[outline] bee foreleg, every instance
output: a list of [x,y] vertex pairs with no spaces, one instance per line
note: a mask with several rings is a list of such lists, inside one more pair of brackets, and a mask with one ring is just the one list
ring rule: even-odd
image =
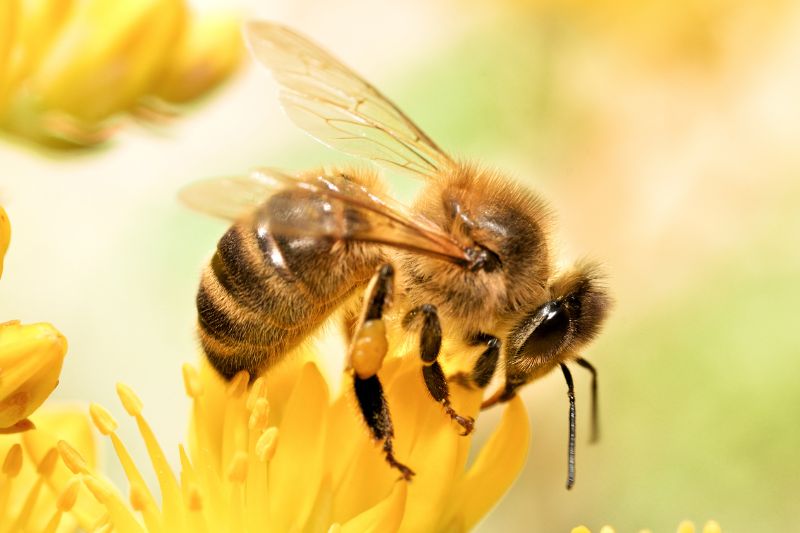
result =
[[361,413],[375,440],[383,442],[383,449],[386,459],[390,466],[400,471],[404,479],[408,480],[415,474],[412,470],[395,459],[393,445],[394,432],[388,405],[377,373],[380,369],[388,348],[383,314],[384,308],[390,304],[392,295],[394,274],[392,266],[387,264],[380,267],[368,286],[363,309],[350,342],[349,364],[353,371],[353,382],[355,394]]
[[483,389],[490,383],[498,364],[501,344],[499,339],[490,334],[480,332],[471,336],[467,340],[468,344],[472,346],[486,345],[486,347],[476,361],[470,373],[460,372],[449,378],[463,386],[470,388],[474,385],[478,388]]
[[423,377],[427,388],[432,397],[442,405],[449,417],[463,427],[464,431],[463,435],[469,435],[474,430],[474,419],[470,417],[464,417],[455,412],[451,405],[448,384],[441,366],[437,360],[441,349],[442,334],[441,327],[436,308],[432,305],[426,304],[413,309],[403,318],[403,325],[407,328],[412,328],[421,316],[420,343],[420,356],[423,362]]

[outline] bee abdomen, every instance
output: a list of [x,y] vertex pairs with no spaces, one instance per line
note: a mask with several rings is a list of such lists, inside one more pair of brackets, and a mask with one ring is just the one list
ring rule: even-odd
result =
[[255,218],[251,221],[236,224],[220,239],[215,255],[203,274],[197,297],[198,327],[201,344],[209,360],[226,379],[243,369],[255,376],[271,366],[321,324],[330,313],[357,287],[367,280],[377,261],[364,262],[363,257],[346,247],[334,247],[333,239],[275,237]]

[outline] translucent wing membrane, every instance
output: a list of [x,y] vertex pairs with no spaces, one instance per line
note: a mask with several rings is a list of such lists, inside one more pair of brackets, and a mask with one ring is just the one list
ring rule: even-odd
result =
[[271,71],[281,87],[281,100],[288,115],[297,125],[324,144],[354,156],[363,157],[385,166],[406,171],[428,178],[434,177],[442,170],[454,165],[453,161],[401,111],[375,88],[346,66],[316,45],[288,28],[274,23],[258,21],[246,24],[245,35],[254,56]]
[[274,169],[262,168],[245,177],[226,177],[195,182],[184,189],[179,196],[190,208],[230,220],[236,220],[255,211],[273,235],[290,236],[330,237],[335,239],[377,243],[435,256],[455,262],[467,262],[467,255],[461,246],[427,219],[410,213],[401,205],[390,199],[380,197],[364,186],[338,176],[319,175],[312,177],[298,178]]
[[272,169],[258,169],[253,175],[260,183],[274,180],[283,184],[281,193],[272,197],[263,213],[268,220],[270,230],[275,234],[290,235],[328,236],[338,239],[377,243],[436,256],[456,262],[468,261],[467,255],[461,246],[431,222],[417,215],[412,214],[399,204],[387,198],[381,198],[364,186],[348,180],[337,179],[333,176],[318,175],[312,178],[300,179]]
[[276,181],[263,179],[260,175],[211,178],[191,183],[180,191],[179,198],[187,206],[197,211],[224,219],[234,221],[256,210],[276,189]]

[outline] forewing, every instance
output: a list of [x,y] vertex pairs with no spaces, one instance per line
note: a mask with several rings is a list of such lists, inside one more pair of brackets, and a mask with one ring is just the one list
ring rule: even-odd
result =
[[313,236],[327,236],[338,240],[372,242],[435,256],[455,262],[464,262],[468,258],[462,246],[432,223],[423,218],[409,213],[393,201],[380,197],[360,184],[323,175],[300,179],[269,169],[260,169],[253,174],[260,181],[267,182],[273,180],[282,182],[281,192],[272,196],[261,213],[274,235]]
[[281,87],[281,101],[287,114],[298,126],[323,143],[348,154],[369,159],[381,165],[410,172],[428,178],[434,177],[444,169],[454,166],[453,161],[392,102],[357,74],[308,39],[281,25],[272,22],[256,21],[246,24],[245,36],[253,55],[272,72]]

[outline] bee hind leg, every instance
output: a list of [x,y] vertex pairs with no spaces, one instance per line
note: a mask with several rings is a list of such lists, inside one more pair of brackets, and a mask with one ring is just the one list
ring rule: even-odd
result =
[[470,417],[463,417],[454,410],[450,402],[449,387],[443,371],[437,359],[440,351],[442,338],[441,326],[435,306],[427,304],[411,309],[403,319],[403,326],[407,329],[414,327],[420,327],[420,356],[423,362],[423,378],[429,392],[434,399],[442,405],[449,417],[461,426],[464,430],[463,435],[469,435],[474,430],[474,419]]
[[391,303],[394,274],[392,266],[387,264],[380,267],[368,286],[363,309],[351,339],[349,353],[350,365],[353,371],[353,387],[361,414],[375,440],[383,443],[383,451],[388,464],[399,471],[404,479],[409,480],[413,477],[414,472],[395,458],[393,445],[394,431],[388,404],[380,381],[377,375],[388,349],[383,313],[384,308]]

